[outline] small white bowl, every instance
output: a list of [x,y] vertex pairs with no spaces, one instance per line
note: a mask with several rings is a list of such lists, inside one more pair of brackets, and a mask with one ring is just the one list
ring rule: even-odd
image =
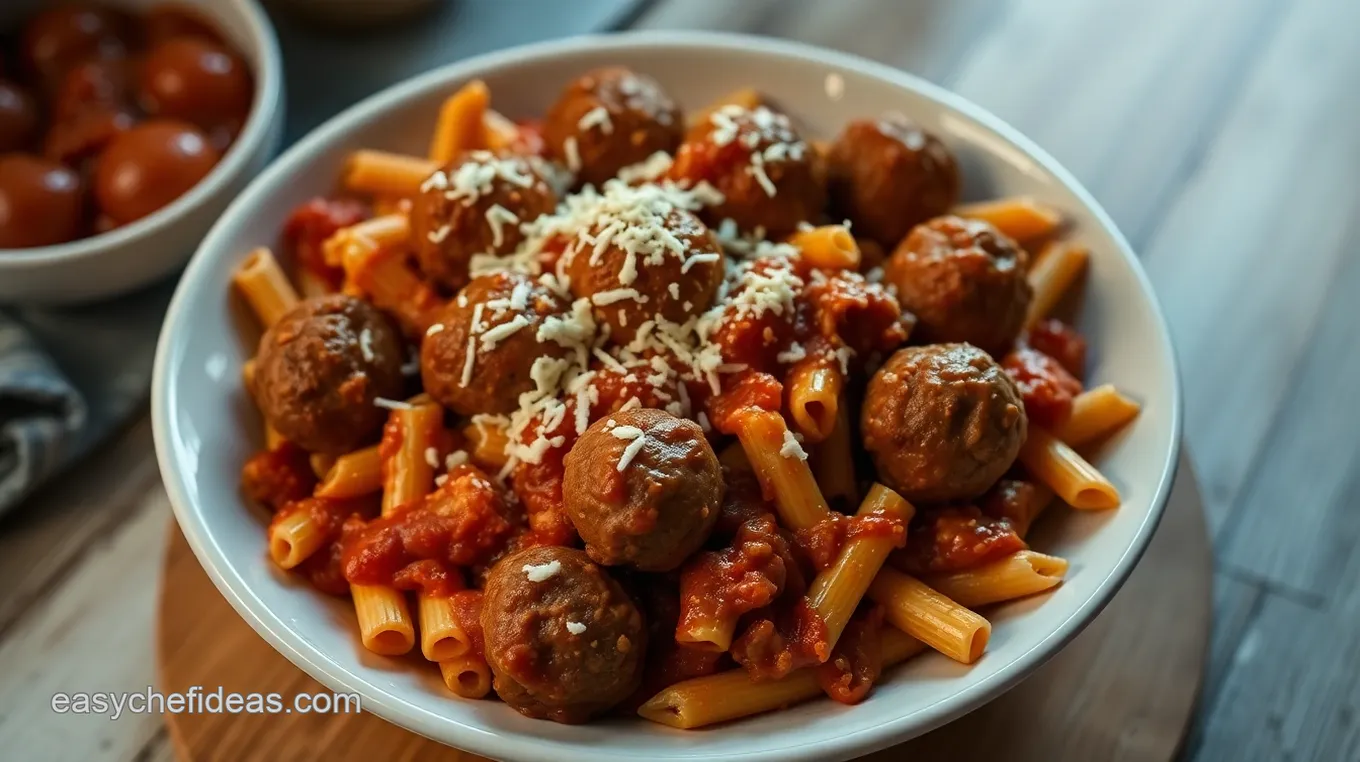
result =
[[[216,167],[201,182],[167,206],[142,219],[109,232],[57,245],[0,251],[0,304],[70,304],[114,296],[152,282],[184,264],[225,208],[264,167],[280,146],[283,126],[282,104],[283,100],[282,64],[274,29],[256,0],[175,0],[199,10],[243,56],[254,73],[255,91],[250,114],[243,130]],[[9,29],[43,6],[43,0],[6,2],[0,14],[0,28]],[[106,0],[109,5],[136,10],[164,4],[165,0]]]
[[[1097,615],[1131,572],[1158,523],[1173,476],[1179,442],[1180,400],[1170,338],[1148,281],[1122,236],[1091,196],[1047,154],[1001,121],[957,96],[896,70],[854,57],[796,44],[741,36],[687,33],[647,33],[571,39],[492,53],[434,71],[365,100],[321,127],[286,153],[237,200],[213,229],[180,283],[160,338],[153,381],[153,417],[159,464],[180,525],[207,572],[234,607],[262,636],[296,665],[334,690],[359,692],[366,709],[411,730],[468,751],[504,760],[575,762],[648,759],[832,760],[852,757],[916,736],[976,708],[1017,683],[1060,649]],[[423,152],[441,99],[472,76],[487,81],[498,108],[515,117],[541,114],[566,82],[588,68],[617,63],[651,74],[689,110],[736,88],[750,86],[770,96],[816,137],[832,137],[847,120],[891,110],[906,113],[948,142],[960,157],[970,198],[1028,193],[1063,210],[1092,254],[1085,310],[1079,325],[1092,344],[1091,383],[1114,382],[1144,405],[1141,417],[1100,454],[1098,464],[1123,492],[1124,506],[1111,512],[1079,512],[1058,508],[1038,528],[1034,547],[1070,558],[1069,579],[1051,593],[991,611],[994,628],[988,653],[971,668],[930,653],[890,671],[865,702],[849,708],[824,699],[702,731],[685,732],[626,717],[576,727],[526,719],[497,701],[459,701],[445,690],[434,667],[416,658],[390,659],[369,654],[359,643],[349,602],[322,596],[268,562],[264,518],[238,495],[239,467],[262,442],[256,414],[240,385],[240,365],[252,355],[258,334],[228,291],[229,273],[253,246],[276,244],[278,228],[296,203],[331,190],[347,153],[360,147]]]

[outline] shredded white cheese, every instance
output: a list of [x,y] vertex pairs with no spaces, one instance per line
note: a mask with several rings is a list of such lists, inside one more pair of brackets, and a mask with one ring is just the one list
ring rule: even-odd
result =
[[631,288],[621,288],[597,292],[591,296],[591,302],[597,306],[607,306],[621,301],[630,300],[641,302],[645,302],[645,297],[639,293],[637,289]]
[[489,329],[481,334],[482,351],[490,351],[494,349],[497,343],[509,337],[526,326],[530,325],[530,320],[524,314],[516,315],[509,321]]
[[608,110],[603,106],[596,106],[581,117],[577,125],[580,130],[587,131],[594,127],[598,126],[604,134],[612,134],[613,127]]
[[804,359],[807,355],[806,349],[799,342],[793,342],[788,349],[778,354],[776,358],[779,363],[793,363]]
[[470,458],[469,454],[463,450],[456,450],[445,456],[444,465],[446,470],[451,470],[457,467],[465,464],[469,462]]
[[508,224],[515,225],[519,223],[519,219],[516,214],[498,204],[494,204],[485,211],[485,217],[492,232],[492,247],[497,248],[502,246],[505,240],[503,225]]
[[563,148],[568,168],[573,172],[579,172],[582,166],[576,137],[572,136],[565,139]]
[[800,460],[806,461],[808,456],[795,436],[792,431],[786,430],[784,434],[783,443],[779,451],[781,456],[787,458],[796,458]]
[[527,579],[532,582],[540,583],[552,578],[561,571],[561,564],[559,560],[554,560],[548,563],[536,565],[530,564],[526,564],[522,566],[522,570],[526,575]]
[[361,330],[358,338],[362,355],[367,362],[373,362],[376,357],[372,348],[372,337],[371,330],[366,327]]
[[[433,336],[445,330],[445,326],[441,323],[435,323],[428,328],[425,334],[427,336]],[[459,305],[464,307],[465,305]]]
[[374,401],[374,405],[378,407],[390,410],[409,410],[414,408],[408,403],[403,401],[377,397]]
[[586,626],[582,623],[574,621],[566,621],[566,627],[569,632],[574,635],[579,635],[585,632]]
[[645,445],[646,438],[644,432],[638,427],[624,425],[613,428],[610,433],[616,438],[622,440],[631,440],[624,450],[617,465],[616,470],[621,473],[625,471],[628,466]]

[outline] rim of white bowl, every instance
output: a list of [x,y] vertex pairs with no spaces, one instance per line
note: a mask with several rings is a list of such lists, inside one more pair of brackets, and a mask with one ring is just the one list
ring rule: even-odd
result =
[[[380,91],[326,121],[285,152],[234,201],[200,246],[199,253],[212,249],[218,238],[225,237],[247,200],[268,185],[284,180],[295,157],[347,130],[358,115],[389,109],[413,94],[445,81],[456,81],[474,71],[502,66],[526,59],[645,46],[680,48],[717,48],[801,58],[860,73],[924,95],[997,133],[1023,150],[1077,196],[1116,243],[1121,256],[1127,260],[1156,319],[1163,360],[1172,376],[1170,410],[1172,438],[1149,509],[1133,540],[1091,596],[1039,642],[993,674],[951,696],[875,727],[795,745],[786,743],[720,757],[748,762],[789,762],[840,759],[871,752],[932,730],[973,710],[1019,683],[1059,651],[1102,611],[1129,576],[1161,520],[1176,472],[1181,442],[1182,402],[1179,374],[1167,322],[1146,274],[1119,228],[1086,189],[1050,155],[1016,129],[969,100],[911,74],[871,60],[802,43],[724,32],[672,31],[634,31],[581,36],[530,44],[488,53],[443,66]],[[225,552],[191,510],[183,476],[167,443],[171,425],[167,384],[175,325],[188,314],[187,287],[209,269],[209,259],[195,254],[171,302],[156,351],[152,396],[153,430],[159,466],[180,527],[193,551],[220,592],[253,629],[295,665],[332,690],[357,692],[364,697],[365,709],[406,729],[477,754],[535,760],[549,754],[562,762],[592,762],[630,759],[626,752],[598,749],[587,752],[571,744],[527,735],[496,735],[482,727],[420,709],[357,673],[346,670],[291,629],[227,566]],[[719,759],[696,748],[688,759]]]
[[[109,250],[153,235],[168,223],[201,205],[243,171],[256,150],[268,137],[270,123],[279,115],[282,83],[282,61],[276,33],[265,12],[256,0],[227,0],[239,10],[251,37],[258,46],[259,52],[254,70],[255,88],[250,113],[241,132],[217,165],[199,182],[172,202],[141,219],[107,232],[55,245],[4,250],[0,260],[0,272],[9,269],[27,269],[32,266],[99,256]],[[217,15],[209,13],[215,22]]]

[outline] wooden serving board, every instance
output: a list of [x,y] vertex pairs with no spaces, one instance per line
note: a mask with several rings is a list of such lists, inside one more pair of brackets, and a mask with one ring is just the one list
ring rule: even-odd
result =
[[[1198,488],[1189,461],[1183,459],[1165,516],[1144,559],[1108,608],[1071,644],[1020,686],[968,716],[915,740],[864,758],[875,762],[908,759],[994,762],[999,748],[1009,760],[1170,760],[1177,752],[1194,708],[1206,660],[1211,618],[1211,556]],[[186,691],[191,685],[241,692],[276,692],[285,696],[326,690],[278,654],[236,614],[208,580],[177,528],[172,529],[162,578],[157,639],[158,684],[161,691]],[[180,762],[232,761],[369,762],[376,759],[472,762],[481,758],[448,748],[366,713],[330,715],[178,714],[165,717]]]

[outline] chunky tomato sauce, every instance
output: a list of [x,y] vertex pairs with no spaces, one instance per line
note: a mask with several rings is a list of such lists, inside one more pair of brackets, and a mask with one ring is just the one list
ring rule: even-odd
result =
[[677,634],[688,632],[707,623],[729,621],[746,613],[772,605],[784,591],[790,575],[794,576],[798,587],[802,587],[801,575],[772,516],[768,515],[746,521],[738,530],[730,546],[721,550],[704,552],[689,560],[683,568],[680,579],[681,606]]
[[754,621],[732,645],[730,653],[737,662],[746,668],[753,680],[780,679],[795,670],[824,662],[829,658],[831,649],[826,624],[819,614],[813,610],[805,598],[800,596],[793,605]]
[[282,232],[287,250],[291,252],[298,267],[317,276],[333,289],[339,289],[344,279],[344,269],[327,264],[323,252],[323,243],[339,230],[361,222],[371,216],[370,208],[360,201],[342,198],[330,199],[317,197],[305,202],[294,210],[286,222]]
[[1074,377],[1055,359],[1037,350],[1027,347],[1020,347],[1006,356],[1001,364],[1006,373],[1014,380],[1022,398],[1027,416],[1032,423],[1047,428],[1059,425],[1070,416],[1074,397],[1082,392],[1082,384]]
[[883,622],[883,609],[879,606],[872,606],[862,610],[849,622],[836,644],[829,659],[817,667],[817,676],[822,689],[831,698],[843,704],[857,704],[865,698],[880,675],[883,667],[881,637]]
[[882,537],[891,539],[895,547],[902,547],[907,537],[907,521],[880,508],[866,514],[850,516],[833,511],[815,525],[795,532],[795,542],[817,570],[827,569],[834,564],[845,544],[861,537]]
[[272,450],[262,451],[251,457],[243,467],[241,479],[243,492],[250,498],[274,510],[280,509],[287,503],[305,498],[311,495],[317,483],[317,479],[311,466],[309,453],[290,442],[286,441]]
[[452,584],[450,575],[441,570],[439,565],[479,567],[489,565],[506,550],[513,538],[523,530],[523,519],[517,506],[484,474],[474,466],[464,464],[454,468],[443,485],[421,500],[398,509],[390,515],[367,523],[352,522],[345,528],[343,561],[345,577],[353,584],[392,585],[401,589],[443,592]]
[[911,574],[950,572],[973,568],[1002,558],[1028,547],[1008,520],[985,516],[975,505],[923,510],[912,523],[905,548],[890,557],[895,566]]
[[746,371],[723,378],[723,392],[707,400],[707,413],[712,426],[721,434],[736,435],[740,415],[752,409],[778,412],[781,408],[783,396],[783,385],[773,375],[755,371]]
[[1056,319],[1049,318],[1040,321],[1021,339],[1022,343],[1053,358],[1077,380],[1084,379],[1087,350],[1087,344],[1084,338],[1072,327]]

